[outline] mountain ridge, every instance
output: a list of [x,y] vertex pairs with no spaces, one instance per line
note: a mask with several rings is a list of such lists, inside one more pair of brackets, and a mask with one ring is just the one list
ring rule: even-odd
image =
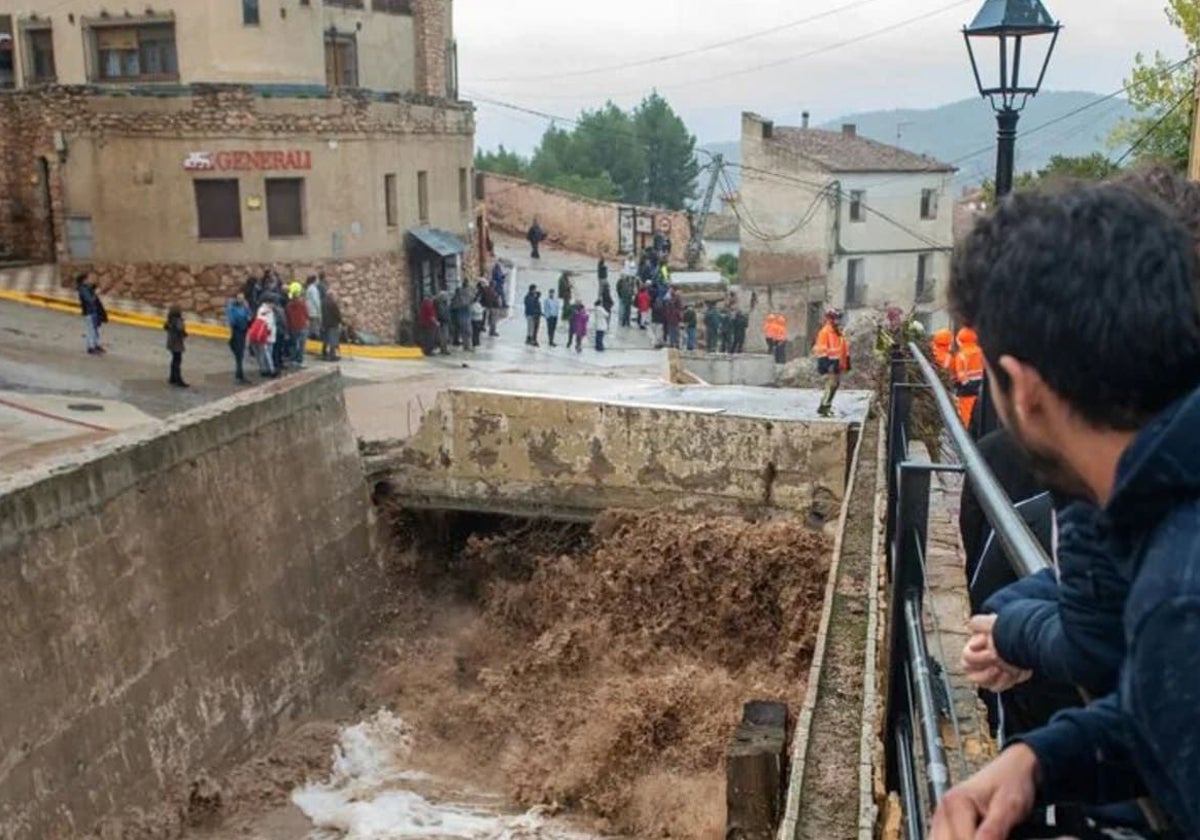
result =
[[[855,124],[859,135],[959,166],[955,181],[958,186],[976,185],[994,174],[996,124],[991,107],[985,100],[972,98],[927,109],[897,109],[856,112],[814,125],[818,128],[838,131],[843,124]],[[1022,114],[1017,145],[1017,173],[1042,169],[1053,155],[1085,156],[1096,152],[1116,156],[1105,141],[1118,121],[1134,114],[1133,108],[1125,99],[1080,91],[1048,91],[1031,100]],[[740,143],[735,141],[698,144],[709,153],[722,153],[731,164],[740,162]],[[796,119],[776,119],[780,124],[800,125],[798,114]],[[728,172],[738,180],[736,167]]]

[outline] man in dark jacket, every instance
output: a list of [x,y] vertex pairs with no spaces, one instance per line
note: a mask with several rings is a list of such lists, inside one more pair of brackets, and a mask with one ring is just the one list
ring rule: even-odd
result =
[[1200,309],[1197,305],[1195,245],[1187,230],[1159,204],[1115,185],[1090,185],[1059,194],[1021,193],[1008,198],[965,239],[956,255],[948,297],[955,317],[978,330],[990,373],[991,391],[1000,417],[1029,457],[1039,480],[1058,492],[1090,500],[1103,510],[1105,545],[1131,584],[1123,614],[1124,651],[1117,691],[1081,709],[1061,712],[1045,727],[1026,734],[986,768],[945,796],[934,818],[931,840],[1005,837],[1029,814],[1036,801],[1114,802],[1149,793],[1179,836],[1200,837],[1200,729],[1195,722],[1200,700],[1200,446]]
[[531,285],[524,299],[524,312],[527,323],[527,334],[526,345],[536,347],[540,346],[538,339],[542,310],[540,298],[536,285]]
[[535,260],[540,259],[540,244],[548,237],[535,218],[527,233],[527,240],[530,244],[531,248],[531,258]]
[[327,361],[340,361],[340,344],[343,327],[343,318],[338,298],[331,289],[324,294],[322,306],[322,325],[326,332],[326,339],[328,346]]

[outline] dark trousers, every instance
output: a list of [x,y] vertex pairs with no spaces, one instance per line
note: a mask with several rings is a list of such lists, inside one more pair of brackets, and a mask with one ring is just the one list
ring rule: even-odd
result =
[[245,381],[244,366],[244,360],[246,348],[246,331],[234,331],[231,336],[229,345],[235,359],[235,379],[240,382]]
[[556,317],[546,317],[546,324],[548,341],[551,346],[555,346],[555,340],[558,318]]
[[482,333],[484,329],[484,321],[472,321],[472,345],[475,349],[480,346],[480,341]]
[[595,335],[595,349],[601,352],[605,351],[604,339],[606,334],[605,331],[596,330]]
[[171,351],[171,357],[169,382],[173,384],[178,384],[182,383],[181,364],[183,355],[182,351]]
[[539,248],[540,243],[537,241],[531,241],[531,259],[540,259],[540,255]]

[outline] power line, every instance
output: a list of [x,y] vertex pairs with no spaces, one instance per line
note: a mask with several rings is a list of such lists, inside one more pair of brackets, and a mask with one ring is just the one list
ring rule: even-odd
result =
[[[693,79],[683,82],[653,85],[656,90],[671,90],[719,81],[780,66],[833,51],[893,32],[967,4],[975,0],[956,0],[958,1],[922,14],[839,42],[785,58],[712,76]],[[618,92],[606,91],[589,92],[581,95],[603,95],[609,97],[616,97],[637,95],[645,92],[644,88],[639,90]]]
[[[947,243],[940,243],[922,233],[911,228],[875,207],[860,198],[859,202],[863,209],[909,235],[918,241],[934,249],[943,250],[953,247]],[[841,199],[852,200],[852,196],[837,184],[820,185],[822,184],[785,174],[743,165],[730,163],[734,166],[744,171],[775,178],[782,182],[789,182],[799,184],[811,188],[836,189],[836,193]]]
[[776,34],[806,24],[815,22],[837,14],[882,1],[880,0],[857,0],[821,13],[778,25],[741,36],[682,51],[624,63],[569,72],[535,76],[488,78],[477,80],[486,83],[503,83],[579,77],[649,66],[720,49],[729,46]]
[[1194,85],[1174,104],[1148,129],[1141,135],[1134,142],[1115,163],[1119,166],[1161,128],[1172,115],[1189,100],[1194,100],[1196,96],[1196,89]]

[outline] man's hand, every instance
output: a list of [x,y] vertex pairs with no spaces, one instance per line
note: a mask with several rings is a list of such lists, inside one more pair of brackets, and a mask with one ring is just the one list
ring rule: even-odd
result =
[[1004,661],[995,649],[992,633],[996,620],[995,615],[973,617],[968,626],[973,635],[964,648],[961,663],[968,679],[975,685],[998,693],[1008,690],[1032,677],[1032,672],[1020,669]]
[[934,816],[930,840],[1004,840],[1010,832],[1028,817],[1036,801],[1037,755],[1025,744],[1018,744],[1006,750],[995,760],[964,783],[951,790],[942,801]]

